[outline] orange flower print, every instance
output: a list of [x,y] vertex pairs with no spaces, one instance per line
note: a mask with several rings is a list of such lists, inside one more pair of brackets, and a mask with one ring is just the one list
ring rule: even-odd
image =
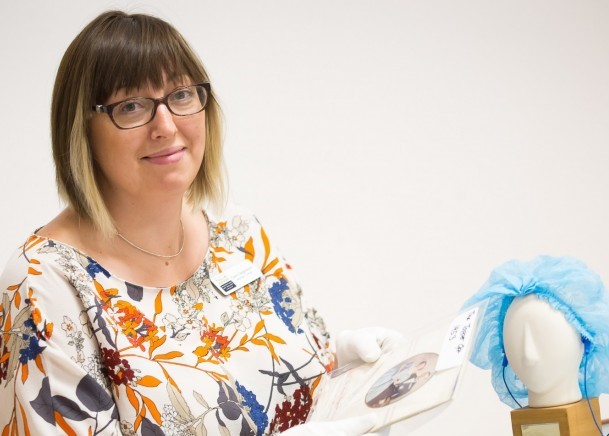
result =
[[230,357],[230,350],[228,347],[230,341],[227,336],[223,336],[219,334],[224,329],[221,327],[217,327],[213,324],[204,331],[201,339],[204,344],[203,346],[199,346],[193,353],[198,356],[198,363],[206,361],[211,361],[214,359],[225,360]]
[[116,318],[122,332],[133,346],[141,346],[142,343],[148,340],[156,334],[158,330],[155,324],[144,316],[137,308],[127,301],[121,300],[114,305]]

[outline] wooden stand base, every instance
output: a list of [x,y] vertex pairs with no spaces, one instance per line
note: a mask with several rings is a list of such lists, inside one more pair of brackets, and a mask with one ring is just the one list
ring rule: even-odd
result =
[[[511,411],[512,427],[514,436],[598,436],[599,432],[595,424],[586,399],[583,399],[577,403],[545,408],[535,408],[527,407]],[[597,423],[601,426],[601,418],[598,398],[590,398],[590,402],[596,418]]]

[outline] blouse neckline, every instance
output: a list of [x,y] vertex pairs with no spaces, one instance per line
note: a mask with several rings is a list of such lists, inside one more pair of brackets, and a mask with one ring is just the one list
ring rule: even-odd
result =
[[206,212],[202,210],[203,216],[207,226],[208,236],[208,243],[206,252],[201,262],[188,277],[176,284],[158,286],[138,284],[128,280],[126,280],[113,273],[94,258],[81,250],[67,243],[36,234],[42,227],[37,228],[31,235],[52,243],[52,244],[61,246],[75,253],[84,257],[91,262],[93,262],[97,265],[114,280],[127,284],[139,287],[143,289],[155,289],[153,290],[168,289],[174,287],[179,288],[193,279],[200,271],[204,271],[209,261],[208,259],[211,255],[211,246],[212,224]]

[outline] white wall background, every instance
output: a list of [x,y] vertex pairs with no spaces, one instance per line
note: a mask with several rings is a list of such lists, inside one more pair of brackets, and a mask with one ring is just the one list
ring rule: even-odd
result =
[[[379,323],[405,332],[455,311],[483,282],[492,268],[511,258],[526,259],[541,253],[581,257],[609,283],[609,208],[607,204],[609,180],[609,3],[605,0],[422,0],[305,0],[213,1],[195,0],[143,2],[32,1],[0,3],[1,129],[0,184],[4,200],[0,216],[0,264],[35,227],[42,225],[61,209],[55,193],[48,124],[51,88],[61,55],[78,31],[99,12],[114,7],[160,15],[181,30],[203,58],[227,118],[226,153],[233,198],[254,210],[298,272],[309,299],[320,309],[332,331]],[[499,402],[489,384],[489,374],[471,367],[459,398],[443,414],[410,433],[414,435],[511,435],[509,409]],[[604,416],[609,416],[609,404],[603,396]],[[403,425],[391,433],[399,435],[407,431]]]

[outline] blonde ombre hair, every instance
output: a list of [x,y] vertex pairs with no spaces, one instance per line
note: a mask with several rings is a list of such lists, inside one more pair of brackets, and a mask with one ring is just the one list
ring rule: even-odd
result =
[[[106,207],[100,191],[100,171],[93,157],[88,136],[88,121],[94,104],[105,104],[110,96],[121,89],[131,90],[147,84],[161,88],[165,81],[172,81],[187,77],[195,83],[209,82],[209,78],[200,60],[177,30],[166,22],[158,18],[142,14],[127,14],[121,11],[108,11],[98,16],[81,31],[66,50],[59,67],[53,91],[51,110],[51,132],[53,153],[59,195],[79,216],[89,218],[105,237],[113,237],[116,233],[114,222]],[[221,111],[211,87],[205,111],[206,145],[203,161],[197,175],[186,193],[187,202],[193,207],[203,207],[204,203],[219,207],[223,207],[225,190],[222,150],[222,132]]]

